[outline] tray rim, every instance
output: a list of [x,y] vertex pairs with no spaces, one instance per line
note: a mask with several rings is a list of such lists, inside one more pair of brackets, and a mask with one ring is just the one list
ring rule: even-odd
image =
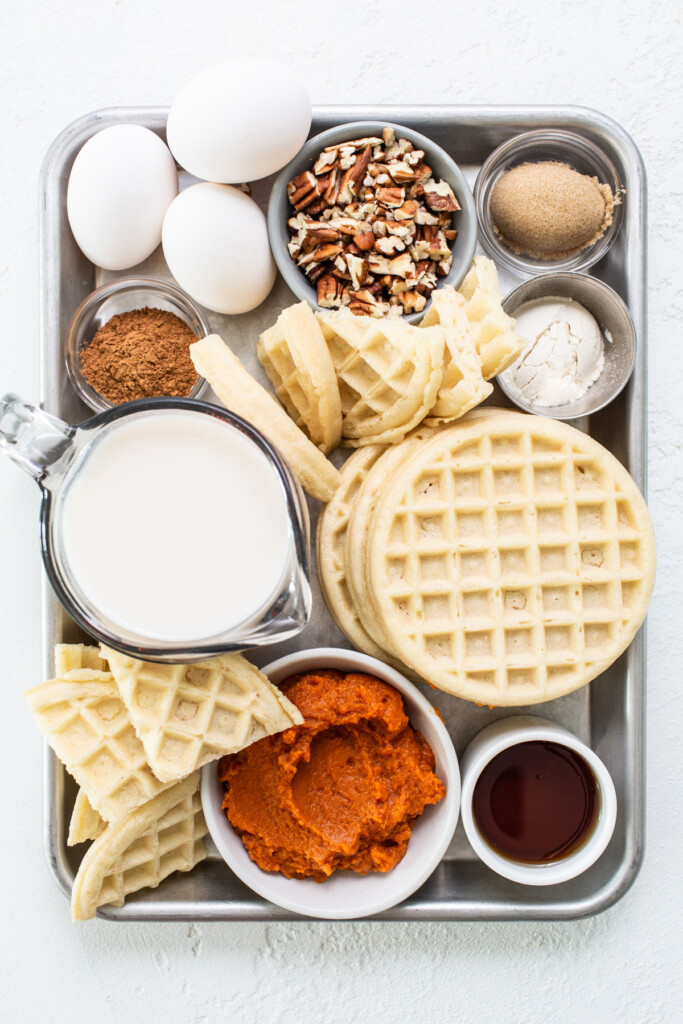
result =
[[[647,496],[647,332],[646,309],[647,259],[647,183],[643,158],[629,133],[613,118],[587,106],[546,104],[520,105],[485,104],[467,105],[392,104],[388,105],[314,105],[313,118],[331,124],[373,117],[400,123],[428,117],[431,124],[445,127],[454,122],[472,128],[511,122],[525,121],[524,131],[553,124],[598,132],[616,149],[635,181],[629,188],[629,220],[634,238],[626,244],[624,275],[629,291],[627,302],[635,325],[638,341],[627,431],[629,471],[642,491]],[[476,900],[431,902],[414,898],[366,921],[511,920],[572,920],[595,915],[611,907],[628,892],[641,867],[644,851],[645,688],[646,625],[642,626],[629,648],[625,708],[627,748],[631,753],[624,784],[633,801],[625,832],[624,852],[616,870],[600,888],[583,899],[527,904],[523,898],[480,904]],[[59,294],[60,260],[54,258],[59,237],[50,215],[56,196],[58,168],[77,143],[83,144],[94,132],[111,124],[140,121],[164,130],[168,106],[111,107],[89,111],[66,126],[53,140],[42,163],[39,185],[40,305],[40,385],[41,407],[53,412],[56,396],[51,386],[51,370],[59,350]],[[106,907],[97,912],[100,918],[123,921],[202,920],[249,921],[314,921],[279,909],[266,902],[205,900],[198,915],[191,901],[148,903],[134,900],[120,908]],[[72,879],[59,854],[59,825],[57,817],[65,782],[60,764],[45,742],[43,803],[45,852],[49,867],[60,889],[70,898]],[[52,653],[46,642],[55,599],[43,573],[42,582],[42,633],[44,674],[50,675]]]

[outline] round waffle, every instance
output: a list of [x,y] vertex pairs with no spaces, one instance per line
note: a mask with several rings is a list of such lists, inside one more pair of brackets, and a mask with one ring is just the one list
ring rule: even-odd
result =
[[374,619],[398,656],[439,688],[473,701],[498,706],[527,705],[555,698],[580,687],[602,672],[625,650],[644,619],[654,579],[655,542],[645,501],[625,468],[593,439],[560,422],[514,412],[479,418],[446,429],[422,443],[389,481],[377,504],[367,532],[364,580]]
[[386,449],[386,445],[368,445],[357,450],[349,457],[340,470],[341,482],[330,502],[324,507],[319,517],[317,532],[317,565],[322,594],[329,611],[339,628],[356,648],[373,657],[387,661],[388,654],[373,641],[361,623],[349,591],[345,565],[345,551],[349,518],[358,490],[369,471]]
[[365,574],[367,554],[368,533],[374,512],[383,491],[387,484],[425,440],[435,434],[434,428],[419,428],[416,432],[397,445],[390,446],[369,469],[357,492],[350,513],[344,553],[346,580],[351,600],[364,629],[376,645],[393,653],[391,638],[376,617]]

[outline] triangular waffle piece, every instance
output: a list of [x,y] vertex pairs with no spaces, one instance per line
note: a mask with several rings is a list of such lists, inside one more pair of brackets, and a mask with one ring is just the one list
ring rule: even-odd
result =
[[485,381],[482,375],[481,363],[473,338],[473,334],[466,310],[466,302],[462,295],[450,286],[435,290],[432,296],[432,303],[421,323],[421,327],[428,327],[438,323],[443,328],[446,342],[444,355],[443,378],[434,404],[425,423],[429,425],[435,425],[459,418],[485,400],[492,392],[493,386]]
[[434,403],[441,383],[445,339],[441,327],[417,328],[397,320],[384,319],[380,321],[342,311],[318,311],[317,316],[323,328],[339,383],[343,412],[342,433],[347,443],[354,447],[371,443],[392,443],[400,440],[414,427],[419,424]]
[[154,776],[147,762],[143,746],[137,736],[113,676],[108,672],[85,668],[68,671],[59,678],[43,683],[27,692],[26,697],[39,727],[57,756],[85,793],[92,807],[107,821],[114,822],[167,787]]
[[296,425],[276,399],[249,374],[240,361],[217,334],[204,337],[190,346],[190,353],[198,373],[206,379],[226,407],[255,426],[283,453],[306,491],[318,500],[327,501],[331,498],[339,482],[339,474],[336,468]]
[[326,454],[341,441],[342,420],[341,401],[334,367],[320,326],[308,304],[302,302],[283,310],[275,325],[261,334],[257,347],[258,357],[275,389],[276,395],[297,425],[306,431],[312,442]]
[[106,828],[106,823],[90,803],[84,791],[79,788],[74,805],[70,821],[67,845],[73,846],[86,841],[95,839]]
[[274,734],[303,721],[299,710],[280,693],[258,669],[238,654],[229,654],[189,665],[145,663],[102,646],[102,653],[109,663],[136,731],[144,746],[148,761],[158,779],[169,782],[182,778],[201,766],[226,754],[232,754],[264,736]]
[[108,825],[91,846],[83,859],[73,885],[71,903],[73,920],[87,920],[93,918],[98,907],[108,904],[122,906],[126,896],[145,888],[153,888],[174,871],[189,871],[208,855],[203,839],[207,832],[198,791],[200,775],[195,773],[131,812],[117,823]]
[[474,341],[480,358],[482,375],[487,381],[511,365],[520,354],[525,344],[524,340],[514,333],[514,320],[502,310],[502,295],[500,291],[495,264],[484,255],[475,256],[472,266],[458,290],[466,301],[466,312],[473,329]]

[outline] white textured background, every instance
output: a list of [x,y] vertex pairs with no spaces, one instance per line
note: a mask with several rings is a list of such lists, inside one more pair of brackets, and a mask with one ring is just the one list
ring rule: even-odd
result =
[[61,128],[84,112],[107,105],[168,104],[184,81],[207,64],[234,53],[265,51],[300,66],[315,102],[577,103],[599,108],[626,126],[645,156],[650,188],[650,501],[659,541],[660,569],[649,621],[648,702],[648,838],[645,864],[633,889],[617,906],[594,920],[562,924],[437,924],[120,925],[99,921],[75,927],[45,864],[41,843],[41,745],[21,693],[40,679],[38,489],[6,461],[0,462],[0,771],[0,939],[0,1018],[9,1024],[107,1021],[194,1024],[258,1022],[444,1021],[654,1024],[683,1021],[681,976],[682,748],[683,712],[681,612],[683,468],[682,315],[681,6],[673,0],[563,0],[406,2],[291,0],[61,0],[0,0],[0,388],[38,398],[38,299],[37,176],[44,151]]

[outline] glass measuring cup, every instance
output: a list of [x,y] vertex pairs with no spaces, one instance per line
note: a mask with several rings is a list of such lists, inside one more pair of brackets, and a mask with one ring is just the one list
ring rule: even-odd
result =
[[[272,445],[251,425],[228,411],[196,400],[173,398],[144,399],[105,411],[75,427],[9,394],[0,399],[0,449],[36,480],[42,491],[41,516],[41,542],[44,565],[54,592],[73,619],[89,634],[117,650],[145,660],[163,662],[186,662],[203,660],[227,652],[280,641],[301,631],[311,613],[311,594],[309,582],[309,522],[305,501],[297,479]],[[70,490],[102,443],[112,438],[121,427],[160,424],[159,416],[170,412],[183,417],[211,417],[210,424],[224,426],[239,445],[273,473],[279,502],[287,519],[279,524],[286,539],[282,551],[283,569],[278,582],[256,610],[251,608],[241,621],[226,622],[225,627],[193,639],[146,635],[104,613],[76,577],[64,541],[64,506]],[[130,580],[131,589],[141,585],[145,566],[140,566],[140,578]],[[197,499],[197,527],[202,529],[201,498]],[[112,486],[125,487],[126,479],[112,481]],[[111,537],[112,546],[126,539]],[[99,494],[99,502],[107,501],[107,493]],[[238,537],[235,542],[243,549],[245,543]],[[178,577],[177,587],[183,587],[183,579]]]

